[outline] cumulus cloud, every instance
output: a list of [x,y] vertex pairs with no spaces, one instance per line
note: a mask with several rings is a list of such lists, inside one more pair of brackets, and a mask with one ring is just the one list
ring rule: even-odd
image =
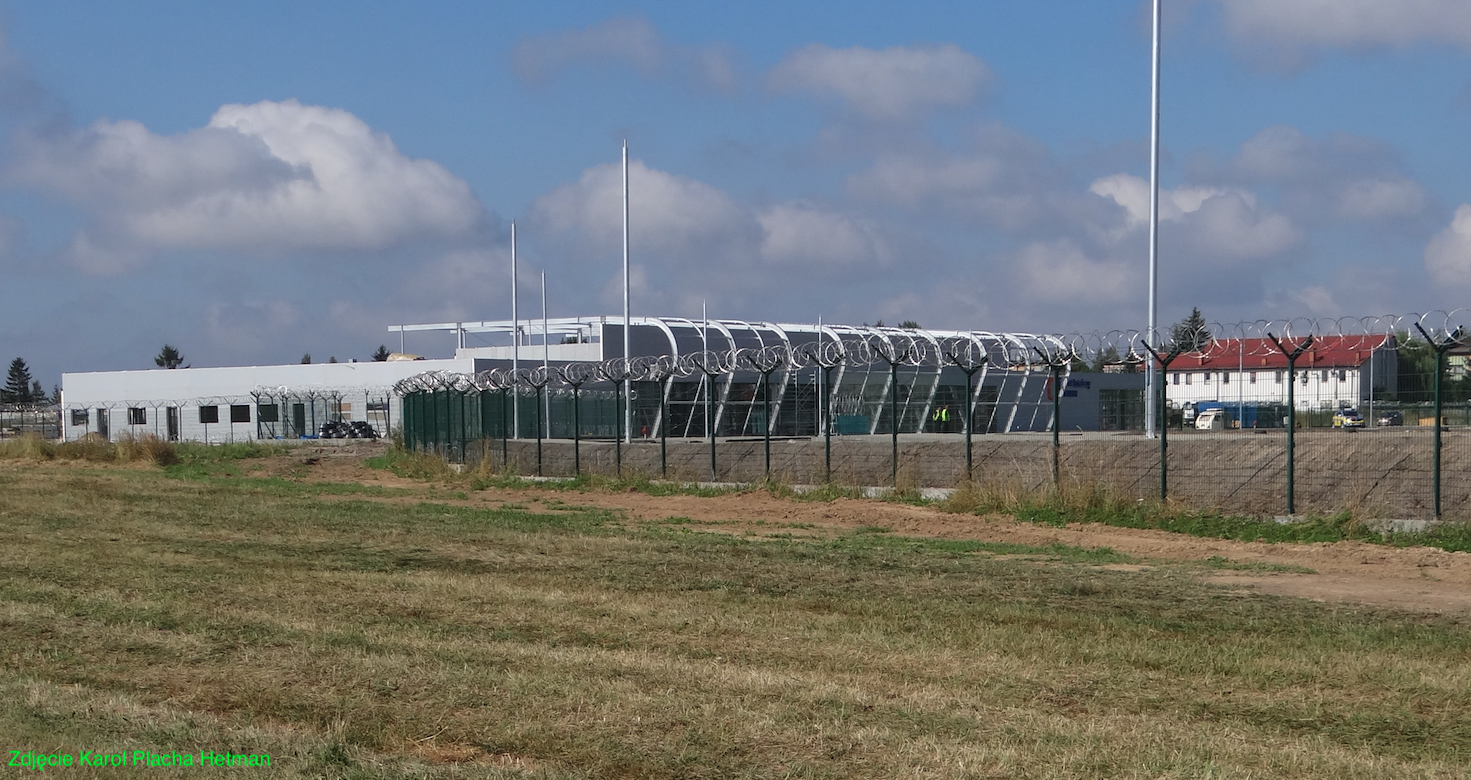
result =
[[1138,297],[1138,267],[1122,261],[1092,257],[1070,239],[1060,239],[1048,242],[1034,242],[1025,246],[1017,253],[1014,272],[1026,297],[1032,301],[1051,303],[1073,303],[1085,301],[1094,306],[1116,304]]
[[[1237,260],[1267,258],[1281,253],[1301,241],[1300,231],[1286,217],[1263,208],[1251,192],[1232,188],[1184,186],[1172,190],[1161,189],[1159,202],[1161,223],[1175,223],[1177,227],[1168,230],[1170,236],[1199,256]],[[1149,202],[1149,183],[1143,179],[1126,173],[1098,179],[1089,188],[1094,194],[1110,198],[1123,207],[1127,215],[1127,229],[1137,228],[1147,223]]]
[[1471,205],[1462,204],[1456,211],[1452,222],[1430,241],[1424,252],[1425,267],[1436,284],[1463,290],[1471,286]]
[[[630,239],[640,252],[691,258],[712,252],[724,253],[723,247],[753,245],[759,229],[753,217],[722,191],[694,179],[647,167],[640,161],[629,161]],[[567,235],[585,252],[619,253],[622,239],[622,176],[620,164],[608,164],[586,169],[577,182],[566,184],[538,198],[531,207],[529,221],[541,235]]]
[[23,139],[8,180],[54,193],[73,201],[93,218],[93,224],[73,238],[71,256],[92,271],[119,270],[161,249],[290,250],[377,250],[418,238],[457,239],[470,235],[484,222],[484,210],[466,184],[432,161],[406,158],[387,137],[344,110],[303,105],[295,101],[222,106],[206,127],[171,136],[156,135],[138,122],[98,122],[85,129],[57,135],[34,135]]
[[670,44],[655,27],[646,20],[637,18],[615,18],[581,29],[562,30],[521,39],[511,52],[512,69],[524,83],[536,86],[545,85],[569,69],[584,66],[596,67],[614,65],[632,68],[646,78],[671,76],[692,81],[699,86],[721,92],[734,91],[738,78],[732,51],[727,47],[713,45],[695,48]]
[[1057,220],[1102,219],[1099,200],[1085,196],[1069,171],[1059,164],[1042,142],[1003,126],[989,123],[977,127],[969,136],[966,148],[956,151],[915,148],[881,154],[868,169],[850,176],[846,183],[849,194],[861,201],[894,206],[919,214],[941,214],[1012,230],[1021,230]]
[[813,44],[793,52],[771,70],[767,79],[775,90],[836,97],[849,107],[870,118],[890,121],[911,119],[933,107],[957,107],[969,104],[991,77],[991,71],[983,61],[952,44],[912,47],[893,47],[881,50],[858,47],[837,50],[821,44]]
[[1298,67],[1315,51],[1327,48],[1363,50],[1384,47],[1406,47],[1422,41],[1471,48],[1471,4],[1460,0],[1246,0],[1216,0],[1232,38],[1261,63],[1274,67]]
[[823,267],[874,267],[887,265],[893,256],[891,245],[876,226],[861,217],[841,213],[810,202],[795,202],[768,207],[759,212],[757,218],[764,233],[760,248],[760,255],[768,261],[779,264],[813,264]]

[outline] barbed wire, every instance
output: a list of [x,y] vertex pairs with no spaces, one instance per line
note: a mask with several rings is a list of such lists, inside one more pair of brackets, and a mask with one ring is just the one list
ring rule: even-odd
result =
[[1220,357],[1261,357],[1281,353],[1273,337],[1290,346],[1312,341],[1309,351],[1328,350],[1358,353],[1379,350],[1396,351],[1424,341],[1415,335],[1420,329],[1437,341],[1454,346],[1471,345],[1471,308],[1406,314],[1331,318],[1302,318],[1232,322],[1207,322],[1192,332],[1170,332],[1146,347],[1147,333],[1129,329],[1036,335],[976,331],[938,334],[921,329],[846,327],[842,336],[799,343],[698,351],[684,354],[569,362],[553,368],[491,369],[472,375],[448,371],[430,371],[399,381],[392,389],[395,394],[446,391],[498,391],[579,386],[589,382],[660,381],[701,375],[715,377],[742,372],[760,373],[839,368],[954,366],[966,372],[984,367],[1004,371],[1043,372],[1059,364],[1084,364],[1094,367],[1139,365],[1153,360],[1149,348],[1207,360]]

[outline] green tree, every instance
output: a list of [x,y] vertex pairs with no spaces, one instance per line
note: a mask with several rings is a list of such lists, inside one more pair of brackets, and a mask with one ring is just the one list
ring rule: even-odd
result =
[[1184,351],[1198,351],[1204,349],[1211,341],[1213,337],[1198,307],[1193,307],[1192,312],[1188,317],[1171,327],[1170,341]]
[[17,357],[10,363],[6,384],[0,392],[0,401],[11,403],[28,403],[32,401],[32,387],[34,380],[23,358]]
[[371,356],[372,361],[377,362],[385,362],[391,354],[385,345],[381,344],[378,348]]
[[167,369],[177,369],[183,365],[184,359],[182,355],[176,348],[166,343],[162,348],[160,353],[155,358],[155,364],[159,367]]
[[338,362],[334,355],[329,358],[328,364],[334,364]]
[[909,320],[905,320],[899,323],[898,328],[904,329],[917,330],[921,327],[917,321],[911,319]]
[[1110,345],[1098,354],[1091,368],[1093,372],[1102,372],[1106,366],[1121,364],[1123,362],[1116,347]]
[[310,353],[305,353],[302,357],[300,361],[301,364],[312,364],[312,359]]

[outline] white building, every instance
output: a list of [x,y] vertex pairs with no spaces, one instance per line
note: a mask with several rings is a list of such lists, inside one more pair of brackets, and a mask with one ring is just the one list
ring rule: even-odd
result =
[[[1202,401],[1220,401],[1228,403],[1287,403],[1288,393],[1288,359],[1269,340],[1261,339],[1216,340],[1204,353],[1180,355],[1166,372],[1168,401],[1176,405]],[[1293,403],[1301,410],[1335,408],[1342,405],[1356,406],[1396,389],[1398,365],[1394,337],[1380,336],[1331,336],[1318,338],[1297,360]]]
[[315,434],[323,423],[336,420],[369,422],[382,435],[398,420],[400,402],[390,390],[396,382],[423,372],[435,370],[474,372],[474,359],[452,359],[119,371],[63,374],[62,407],[62,439],[72,441],[94,432],[111,439],[152,436],[162,439],[216,442],[300,437]]

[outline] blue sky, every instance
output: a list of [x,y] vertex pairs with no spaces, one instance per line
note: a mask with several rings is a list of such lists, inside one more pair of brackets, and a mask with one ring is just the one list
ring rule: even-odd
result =
[[[536,273],[547,270],[552,317],[618,311],[618,146],[632,149],[634,313],[693,316],[707,299],[713,316],[794,321],[917,320],[927,327],[1059,331],[1142,327],[1145,305],[1149,45],[1148,6],[1136,0],[888,3],[697,3],[89,2],[1,2],[0,172],[0,357],[24,356],[48,388],[65,371],[146,367],[166,341],[197,366],[366,358],[394,323],[509,317],[509,223],[517,222],[524,311],[537,312]],[[1211,320],[1375,315],[1460,307],[1471,282],[1471,2],[1446,0],[1166,0],[1160,320],[1171,323],[1198,305]],[[421,337],[410,350],[446,355],[449,339]]]

